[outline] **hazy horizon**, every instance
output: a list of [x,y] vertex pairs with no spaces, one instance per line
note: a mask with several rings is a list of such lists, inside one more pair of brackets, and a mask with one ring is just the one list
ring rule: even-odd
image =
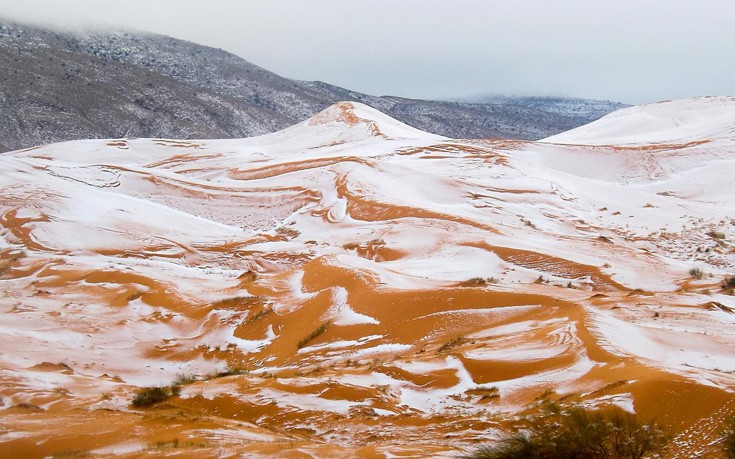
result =
[[323,0],[254,2],[217,1],[204,10],[199,2],[191,0],[146,2],[135,0],[119,3],[76,0],[60,3],[30,0],[19,3],[0,0],[0,18],[25,23],[76,30],[86,27],[106,28],[113,27],[157,33],[225,50],[283,76],[301,80],[319,80],[369,94],[428,99],[453,100],[487,96],[530,96],[575,97],[617,101],[634,104],[697,96],[735,94],[735,61],[729,56],[735,47],[735,35],[728,31],[735,18],[735,3],[717,0],[702,4],[686,1],[650,1],[644,5],[628,0],[603,5],[574,0],[563,0],[546,5],[526,0],[512,3],[467,0],[449,3],[406,0],[399,2],[376,1],[367,9],[363,3],[348,0],[334,4]]

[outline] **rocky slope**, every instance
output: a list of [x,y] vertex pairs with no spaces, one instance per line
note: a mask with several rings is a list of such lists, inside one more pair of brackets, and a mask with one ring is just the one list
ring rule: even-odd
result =
[[[455,140],[419,131],[359,103],[340,103],[289,129],[251,139],[191,141],[148,139],[90,140],[61,143],[0,155],[0,375],[0,457],[185,457],[455,457],[464,449],[522,426],[522,416],[537,412],[546,401],[589,406],[615,405],[668,425],[674,437],[666,458],[716,457],[724,421],[735,412],[734,297],[723,283],[735,270],[735,212],[732,207],[735,136],[724,134],[733,121],[734,98],[705,98],[635,108],[609,116],[582,130],[542,142]],[[132,405],[140,387],[175,385],[167,399],[150,407]],[[648,139],[638,130],[641,119],[658,119]],[[625,140],[624,145],[608,144],[611,130]],[[636,143],[629,143],[623,131],[635,133]],[[663,127],[673,141],[661,142]]]
[[550,109],[521,99],[480,104],[427,101],[366,95],[320,82],[306,82],[286,79],[224,51],[154,34],[122,32],[66,33],[25,26],[0,20],[0,60],[8,65],[0,66],[0,141],[8,149],[17,149],[57,141],[88,138],[146,137],[171,138],[240,138],[272,132],[300,122],[339,100],[352,100],[364,103],[420,129],[456,138],[477,138],[492,137],[538,139],[576,127],[602,116],[601,111],[581,114]]

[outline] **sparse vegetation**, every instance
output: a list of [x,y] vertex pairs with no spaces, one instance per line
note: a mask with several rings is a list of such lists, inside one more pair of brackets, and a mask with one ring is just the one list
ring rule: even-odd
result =
[[487,388],[481,387],[474,387],[476,388],[467,389],[464,393],[470,396],[475,396],[479,397],[478,402],[485,402],[498,399],[500,398],[499,389],[496,387],[491,387]]
[[375,247],[376,246],[385,246],[386,242],[382,239],[374,239],[364,243],[351,242],[343,244],[342,248],[346,250],[355,250],[359,248],[363,249],[371,246]]
[[480,277],[475,277],[470,279],[469,279],[465,282],[466,284],[482,286],[486,285],[489,282],[485,279]]
[[224,298],[213,303],[212,302],[212,306],[216,308],[226,308],[236,306],[240,306],[253,303],[252,302],[261,300],[261,298],[257,296],[234,296],[232,297]]
[[90,456],[90,450],[74,449],[69,449],[71,450],[66,450],[55,454],[51,457],[54,459],[64,459],[81,458],[85,458]]
[[319,336],[326,332],[329,325],[329,322],[323,323],[317,328],[304,338],[298,342],[297,347],[300,349],[306,346],[310,342]]
[[690,276],[695,279],[701,279],[704,277],[704,273],[701,269],[697,268],[692,268],[689,272]]
[[192,375],[178,374],[170,386],[159,386],[145,387],[137,390],[132,400],[133,407],[149,407],[166,400],[173,396],[178,396],[181,392],[181,387],[192,383],[198,380],[197,375]]
[[731,276],[724,278],[721,283],[722,290],[728,291],[731,292],[735,289],[735,276]]
[[11,268],[17,261],[25,256],[25,252],[11,252],[3,251],[0,255],[0,277]]
[[189,441],[184,442],[176,438],[166,441],[158,441],[151,443],[147,446],[146,451],[152,451],[166,449],[189,448],[200,448],[207,447],[207,443],[203,442]]
[[228,367],[224,370],[207,376],[206,380],[225,377],[229,376],[246,374],[249,372],[242,368],[237,367],[233,368]]
[[14,260],[10,260],[0,259],[0,275],[4,274],[12,265]]
[[276,233],[280,236],[287,240],[297,238],[302,233],[294,228],[280,227],[276,229]]
[[160,441],[153,443],[155,444],[150,445],[148,449],[157,449],[174,448],[178,448],[180,444],[180,442],[178,438],[174,438],[173,440],[169,441]]
[[731,417],[727,423],[726,430],[723,441],[723,447],[724,457],[727,459],[735,459],[735,417]]
[[468,287],[480,286],[485,286],[489,284],[496,284],[500,281],[493,277],[486,278],[478,277],[474,277],[462,282],[460,285]]
[[176,378],[175,379],[172,384],[172,386],[181,386],[190,384],[194,382],[198,379],[196,375],[188,374],[190,375],[182,374],[177,374]]
[[132,400],[132,405],[136,407],[149,407],[166,400],[174,395],[171,387],[147,387],[139,389],[135,394]]
[[713,230],[711,230],[706,233],[709,237],[719,240],[725,239],[725,237],[726,237],[724,233]]
[[527,219],[523,218],[521,218],[521,222],[525,225],[533,229],[537,229],[536,225],[531,221]]
[[448,350],[464,342],[464,337],[462,336],[458,336],[453,338],[449,341],[440,346],[437,352],[443,352]]
[[529,420],[527,430],[501,440],[497,446],[484,446],[465,456],[466,459],[606,459],[641,459],[645,457],[653,457],[665,447],[669,437],[660,426],[654,422],[647,424],[640,422],[636,416],[619,408],[610,408],[591,410],[576,407],[562,409],[555,405],[550,405],[545,413]]
[[261,310],[256,313],[250,318],[247,321],[247,323],[252,323],[261,319],[265,317],[269,314],[273,312],[273,307],[268,307]]

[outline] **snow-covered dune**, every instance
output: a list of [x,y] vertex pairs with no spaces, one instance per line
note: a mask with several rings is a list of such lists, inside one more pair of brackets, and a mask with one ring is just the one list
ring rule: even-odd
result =
[[[190,456],[225,455],[343,457],[370,457],[446,455],[547,400],[616,405],[675,423],[680,451],[707,451],[709,443],[685,435],[703,422],[713,422],[735,386],[733,297],[720,284],[735,271],[735,186],[730,178],[735,150],[731,132],[733,98],[704,98],[631,108],[583,129],[541,142],[457,140],[418,131],[368,107],[351,102],[338,103],[303,123],[273,134],[240,140],[115,139],[68,142],[0,155],[0,369],[0,456],[57,455],[92,444],[90,455],[132,455],[180,435],[179,449]],[[136,387],[168,384],[179,375],[191,376],[178,394],[156,409],[142,410],[129,405]],[[696,412],[656,394],[684,392],[700,401]]]
[[675,144],[724,138],[732,139],[735,134],[735,97],[702,97],[636,106],[619,110],[589,124],[542,140],[541,142],[584,145]]

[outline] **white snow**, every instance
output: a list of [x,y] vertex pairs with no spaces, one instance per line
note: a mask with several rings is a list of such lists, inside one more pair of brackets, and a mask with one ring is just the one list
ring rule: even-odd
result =
[[347,302],[348,291],[342,287],[336,287],[333,291],[333,296],[332,305],[329,310],[325,312],[321,319],[323,321],[330,321],[335,325],[343,326],[367,324],[379,324],[379,321],[366,315],[354,311]]
[[677,100],[631,107],[619,110],[587,125],[544,139],[543,142],[586,145],[610,145],[662,143],[671,144],[675,143],[732,136],[735,131],[735,97],[701,97],[691,99]]

